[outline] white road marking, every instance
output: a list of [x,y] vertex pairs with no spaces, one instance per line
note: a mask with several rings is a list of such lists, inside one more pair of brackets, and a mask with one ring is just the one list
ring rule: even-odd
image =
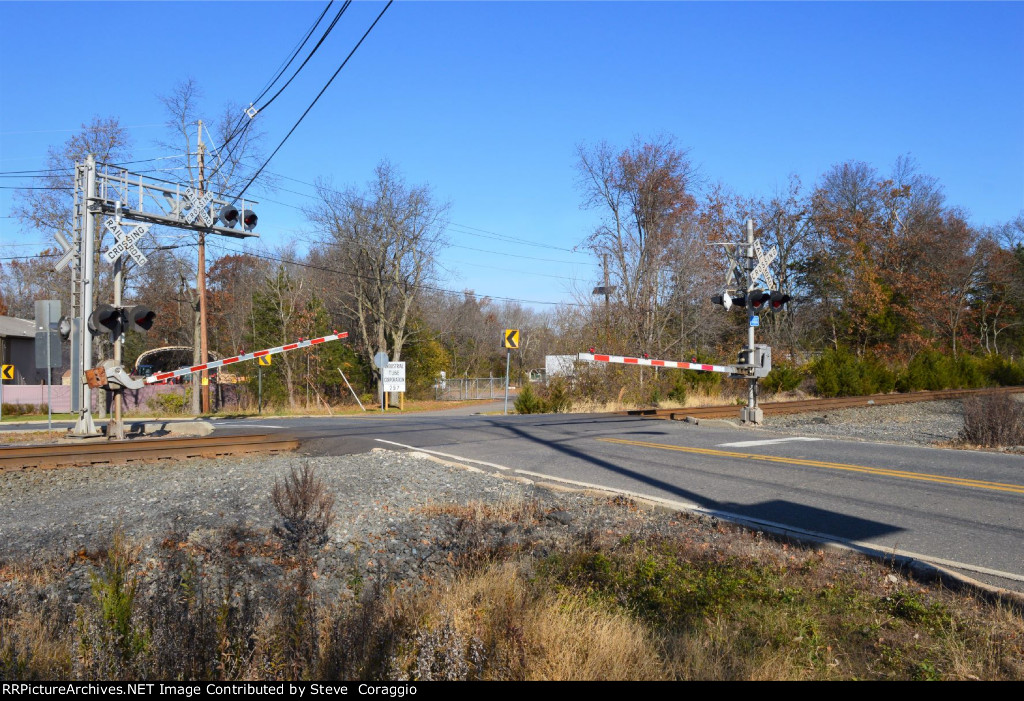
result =
[[749,447],[784,443],[796,441],[819,441],[819,438],[805,437],[790,437],[788,438],[771,439],[735,442],[720,444],[716,447]]
[[509,467],[504,466],[493,463],[477,460],[414,446],[403,444],[382,439],[375,439],[376,441],[412,450],[435,455],[460,461],[478,464],[502,470],[509,470]]
[[235,423],[234,426],[263,428],[282,429],[286,428],[285,426],[258,424],[239,423]]

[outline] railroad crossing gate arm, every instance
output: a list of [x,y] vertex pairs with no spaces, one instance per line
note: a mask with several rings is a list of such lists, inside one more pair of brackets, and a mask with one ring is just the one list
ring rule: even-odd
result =
[[583,361],[615,363],[646,366],[684,369],[733,375],[738,374],[746,377],[752,375],[751,368],[734,365],[723,365],[707,364],[633,357],[608,355],[588,353],[578,353],[578,360]]
[[222,366],[255,359],[266,356],[347,338],[348,332],[342,332],[314,339],[307,339],[277,347],[266,349],[194,366],[187,366],[171,371],[153,374],[145,379],[145,384],[151,384],[194,373],[217,368]]

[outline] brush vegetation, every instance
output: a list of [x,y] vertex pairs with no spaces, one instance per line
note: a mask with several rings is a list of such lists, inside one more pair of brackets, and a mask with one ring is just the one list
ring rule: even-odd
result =
[[[454,560],[454,574],[425,575],[414,582],[356,571],[317,588],[317,555],[333,522],[333,500],[313,470],[297,470],[271,490],[281,522],[266,533],[226,525],[213,545],[201,549],[178,533],[167,533],[155,556],[142,557],[139,548],[116,531],[104,549],[43,562],[3,563],[0,574],[0,678],[6,680],[69,679],[277,680],[282,679],[450,680],[747,679],[1024,679],[1024,622],[1018,609],[918,582],[891,566],[799,547],[715,522],[650,513],[670,521],[662,533],[642,539],[613,529],[585,532],[567,547],[545,553],[488,545],[487,529],[534,529],[545,516],[543,508],[533,500],[425,505],[422,514],[457,520],[471,547]],[[82,564],[89,569],[90,586],[79,604],[52,593]],[[621,498],[601,508],[638,508]]]

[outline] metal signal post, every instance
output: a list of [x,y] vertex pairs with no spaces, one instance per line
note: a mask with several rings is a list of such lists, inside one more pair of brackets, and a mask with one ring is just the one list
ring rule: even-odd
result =
[[[104,225],[114,236],[115,241],[103,255],[115,268],[115,303],[118,319],[112,319],[107,308],[105,319],[122,330],[126,309],[120,304],[121,284],[125,256],[130,256],[136,265],[145,265],[147,259],[137,245],[150,225],[155,224],[196,231],[204,244],[206,234],[244,238],[255,237],[256,215],[241,202],[241,213],[232,202],[205,191],[201,176],[198,191],[176,185],[172,187],[148,181],[143,176],[119,170],[113,173],[99,169],[94,155],[90,154],[84,163],[76,164],[73,218],[75,241],[69,244],[63,236],[56,237],[65,252],[54,268],[57,272],[68,266],[71,270],[73,319],[66,325],[72,344],[72,381],[77,387],[82,380],[75,380],[93,367],[93,339],[85,324],[93,319],[97,277],[94,265],[98,235]],[[105,385],[82,383],[80,400],[76,402],[73,388],[73,404],[79,415],[71,435],[83,437],[98,435],[91,413],[91,388]],[[114,361],[104,361],[120,371],[120,344],[114,326],[94,328],[93,333],[100,334],[110,330],[114,344]],[[129,324],[129,328],[148,329],[152,322],[151,312],[144,323]],[[123,220],[142,224],[125,233],[120,225]],[[113,431],[119,433],[117,411],[116,401]],[[201,253],[200,274],[204,274],[205,262]],[[205,287],[204,275],[196,285]],[[205,341],[200,358],[205,357]]]
[[765,376],[770,368],[771,350],[769,346],[755,344],[755,330],[760,324],[761,311],[779,311],[790,299],[789,295],[779,290],[769,268],[778,257],[778,249],[774,246],[765,252],[760,242],[754,239],[754,222],[748,219],[746,223],[746,235],[744,244],[723,243],[729,261],[723,293],[712,297],[713,303],[723,306],[727,311],[734,306],[745,308],[748,316],[747,345],[740,353],[737,367],[755,370],[748,374],[748,403],[741,413],[741,421],[759,425],[763,419],[763,412],[758,406],[757,378]]

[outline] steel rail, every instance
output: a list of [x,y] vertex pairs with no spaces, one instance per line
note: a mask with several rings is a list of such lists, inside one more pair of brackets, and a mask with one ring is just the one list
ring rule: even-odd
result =
[[0,472],[40,468],[50,468],[152,461],[200,457],[214,457],[263,453],[276,453],[294,450],[300,445],[295,437],[266,434],[250,435],[140,439],[121,441],[88,442],[6,447],[0,449]]
[[[1024,393],[1024,387],[1020,386],[959,390],[924,391],[890,394],[879,394],[863,396],[762,403],[759,405],[766,415],[777,415],[907,403],[959,399],[976,395]],[[671,409],[641,409],[615,412],[622,415],[629,415],[660,419],[681,420],[688,418],[737,418],[741,407],[737,405],[722,405],[718,406]]]

